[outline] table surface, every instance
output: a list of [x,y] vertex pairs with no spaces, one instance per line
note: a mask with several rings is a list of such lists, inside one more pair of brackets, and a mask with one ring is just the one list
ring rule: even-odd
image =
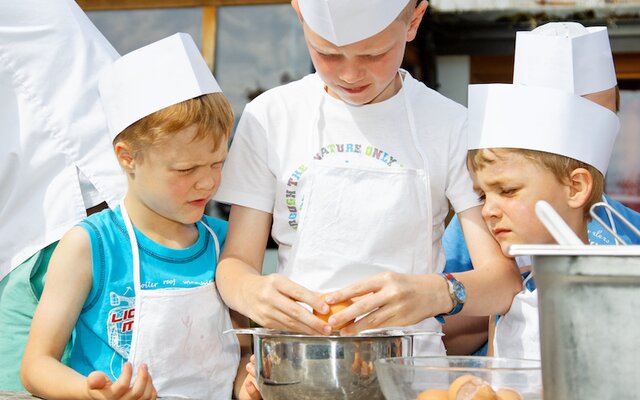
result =
[[36,397],[34,397],[28,393],[24,392],[16,392],[0,391],[0,400],[9,400],[32,399],[36,399]]

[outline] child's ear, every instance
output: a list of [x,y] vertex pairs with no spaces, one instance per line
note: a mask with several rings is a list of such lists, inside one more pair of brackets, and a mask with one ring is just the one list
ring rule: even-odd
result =
[[118,162],[125,172],[131,172],[134,168],[135,164],[135,160],[133,156],[133,152],[130,145],[124,141],[118,141],[114,147],[114,151]]
[[[420,24],[427,9],[428,5],[428,1],[424,0],[418,0],[419,2],[413,13],[409,22],[409,28],[407,32],[407,36],[406,41],[409,42],[415,39]],[[296,1],[298,0],[291,0]]]
[[593,176],[586,168],[576,168],[571,173],[569,177],[569,197],[568,202],[569,206],[575,209],[583,207],[590,198],[593,188]]

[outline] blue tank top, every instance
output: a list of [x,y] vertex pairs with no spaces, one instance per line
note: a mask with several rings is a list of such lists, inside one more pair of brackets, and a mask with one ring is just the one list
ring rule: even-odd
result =
[[[129,240],[119,207],[114,210],[105,210],[87,218],[79,224],[90,235],[92,262],[92,286],[75,327],[73,348],[70,363],[72,368],[85,376],[96,369],[105,372],[113,381],[119,377],[122,365],[128,358],[132,335],[135,299],[135,292],[133,284],[132,255]],[[157,244],[134,227],[139,248],[141,271],[141,285],[143,290],[166,288],[189,288],[209,284],[214,280],[216,265],[215,243],[207,229],[198,222],[198,238],[195,244],[185,249],[172,249]],[[204,215],[202,220],[217,235],[221,249],[226,238],[227,223]]]

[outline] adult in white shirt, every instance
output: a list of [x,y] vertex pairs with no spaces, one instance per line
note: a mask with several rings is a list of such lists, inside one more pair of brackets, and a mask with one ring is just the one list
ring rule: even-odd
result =
[[0,149],[0,307],[0,352],[3,360],[0,370],[0,390],[23,390],[19,380],[19,367],[33,312],[38,300],[49,257],[61,235],[85,217],[92,208],[104,207],[104,202],[114,206],[124,194],[126,183],[112,151],[105,119],[98,96],[97,79],[102,69],[119,56],[73,0],[21,0],[0,2],[0,122],[4,141]]

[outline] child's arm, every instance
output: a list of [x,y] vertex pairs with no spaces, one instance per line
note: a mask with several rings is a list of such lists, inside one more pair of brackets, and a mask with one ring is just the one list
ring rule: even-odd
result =
[[[453,306],[445,279],[437,274],[410,275],[391,272],[384,272],[335,292],[325,298],[328,303],[332,304],[360,296],[353,305],[334,315],[328,320],[331,325],[341,325],[361,315],[369,314],[357,322],[342,329],[341,334],[350,335],[366,329],[387,326],[403,326],[412,325],[429,317],[450,312]],[[475,270],[453,274],[465,286],[467,298],[461,313],[465,315],[475,315],[479,316],[504,313],[509,309],[513,298],[519,290],[520,280],[518,270],[513,260],[504,256],[498,245],[489,232],[481,215],[481,206],[460,212],[459,217],[465,236],[473,239],[467,240],[471,257]]]
[[[257,388],[257,384],[255,381],[255,377],[248,374],[247,365],[249,364],[252,353],[252,336],[248,335],[239,335],[238,338],[240,343],[241,353],[241,359],[238,368],[237,374],[234,383],[234,398],[241,400],[258,400],[262,398]],[[231,317],[234,328],[244,328],[249,327],[249,320],[244,316],[234,311],[231,311]]]
[[136,393],[140,395],[131,398],[151,398],[155,391],[148,375],[143,373],[130,390],[131,366],[123,369],[122,378],[112,384],[102,372],[95,372],[86,378],[60,362],[60,358],[67,343],[92,285],[91,250],[89,236],[83,228],[75,227],[62,238],[51,258],[42,297],[35,312],[21,367],[21,381],[28,391],[40,397],[51,399],[64,399],[119,398],[126,393]]
[[230,208],[229,227],[221,260],[216,271],[216,282],[222,298],[229,307],[247,316],[262,326],[269,328],[280,329],[311,334],[330,333],[330,327],[302,306],[297,301],[305,302],[321,313],[328,313],[328,307],[319,295],[293,282],[280,274],[261,275],[262,264],[273,217],[268,213],[245,207],[235,205]]
[[473,316],[456,314],[445,318],[445,323],[442,328],[445,335],[443,341],[448,355],[472,355],[487,343],[488,337],[488,331],[489,317],[485,316]]
[[491,234],[481,214],[482,205],[460,212],[459,217],[471,258],[474,270],[456,274],[456,278],[464,283],[467,295],[467,303],[464,307],[462,313],[469,315],[485,316],[506,313],[509,309],[516,294],[520,291],[522,282],[515,260],[504,255],[498,243]]

